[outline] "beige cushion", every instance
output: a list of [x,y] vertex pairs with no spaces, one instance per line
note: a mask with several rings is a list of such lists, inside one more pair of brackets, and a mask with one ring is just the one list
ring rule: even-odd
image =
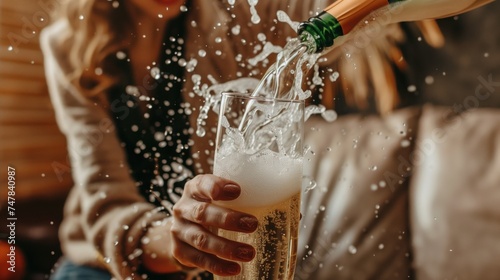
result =
[[304,172],[316,181],[317,186],[304,194],[302,209],[303,216],[298,252],[296,279],[416,279],[423,280],[446,279],[497,279],[500,274],[500,167],[500,111],[492,109],[476,109],[455,117],[451,108],[426,106],[401,110],[384,117],[375,116],[363,117],[356,115],[342,117],[332,123],[316,118],[307,122],[306,141],[311,147]]
[[420,111],[417,107],[396,112],[385,118],[375,116],[363,117],[358,115],[342,117],[330,124],[319,118],[312,119],[307,123],[306,142],[311,148],[307,155],[308,160],[305,169],[305,174],[316,180],[317,186],[304,194],[302,209],[303,216],[299,244],[296,279],[407,279],[411,275],[410,240],[408,217],[408,176],[410,172],[406,163],[411,151]]
[[491,109],[477,109],[452,118],[446,118],[453,110],[445,108],[426,107],[420,121],[417,145],[418,149],[415,164],[416,169],[411,182],[410,192],[411,198],[411,224],[413,240],[415,268],[417,279],[499,279],[500,269],[500,111]]

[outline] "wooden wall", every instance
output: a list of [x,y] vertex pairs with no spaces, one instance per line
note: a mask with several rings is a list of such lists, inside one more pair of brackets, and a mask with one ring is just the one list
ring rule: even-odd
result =
[[65,139],[58,129],[51,105],[45,80],[43,64],[43,57],[39,47],[39,36],[41,29],[50,23],[50,15],[58,5],[56,0],[0,0],[0,182],[2,186],[0,190],[0,201],[5,201],[7,195],[5,186],[6,181],[7,165],[16,168],[16,199],[33,198],[44,196],[59,195],[66,193],[72,184],[69,169]]

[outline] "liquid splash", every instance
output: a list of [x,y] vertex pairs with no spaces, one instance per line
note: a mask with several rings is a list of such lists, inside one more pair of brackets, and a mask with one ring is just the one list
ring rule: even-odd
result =
[[286,23],[294,30],[297,30],[300,23],[298,22],[292,21],[286,12],[279,10],[277,13],[277,17],[278,21]]
[[[284,48],[274,45],[270,42],[266,42],[261,53],[247,61],[250,65],[255,66],[264,61],[272,54],[278,53],[276,62],[270,66],[260,81],[254,78],[241,78],[224,83],[218,83],[214,80],[212,85],[201,84],[201,77],[198,75],[193,75],[194,89],[194,93],[204,98],[205,102],[200,111],[197,121],[197,128],[196,132],[198,136],[203,137],[206,133],[203,127],[211,107],[218,114],[218,104],[220,103],[222,92],[234,92],[251,93],[250,96],[257,96],[274,99],[301,100],[305,100],[311,97],[311,91],[307,89],[303,90],[303,85],[306,74],[317,64],[320,54],[312,54],[308,45],[298,39],[291,39]],[[306,121],[312,114],[320,114],[328,121],[333,121],[337,118],[337,114],[331,110],[327,110],[323,105],[310,105],[306,108],[305,117]],[[319,85],[323,84],[319,74],[318,68],[316,68],[315,75],[317,81],[313,84]]]
[[206,120],[211,109],[218,114],[218,110],[222,95],[222,92],[230,91],[237,92],[243,92],[241,93],[249,92],[256,87],[259,81],[254,78],[242,78],[224,83],[220,83],[215,82],[210,86],[201,83],[201,76],[197,75],[193,75],[192,80],[194,84],[194,93],[204,98],[204,104],[200,110],[197,120],[197,127],[196,132],[199,137],[204,137],[206,133],[204,126]]
[[258,14],[256,8],[257,3],[258,5],[258,0],[248,0],[248,2],[250,6],[250,11],[252,16],[251,17],[251,22],[254,24],[259,24],[261,20],[260,16]]
[[[204,98],[205,103],[201,109],[197,121],[196,134],[201,137],[207,133],[203,127],[211,107],[217,114],[222,92],[236,92],[249,93],[253,96],[259,96],[267,98],[275,98],[293,100],[305,100],[311,97],[311,90],[303,88],[306,74],[314,67],[314,78],[312,82],[314,86],[323,86],[324,84],[319,74],[319,68],[317,63],[322,54],[313,53],[315,41],[311,37],[301,41],[297,38],[292,39],[283,47],[277,46],[266,40],[265,35],[260,33],[257,39],[264,44],[259,54],[247,60],[250,66],[256,66],[260,63],[265,64],[268,57],[273,54],[277,54],[276,62],[270,66],[260,81],[254,78],[241,78],[224,83],[212,81],[212,85],[202,84],[200,75],[193,75],[194,93]],[[338,117],[334,110],[327,110],[323,105],[310,105],[306,108],[305,121],[313,114],[320,114],[328,121],[333,121]],[[297,31],[298,22],[293,22],[285,12],[280,10],[276,14],[278,21],[286,23],[293,29]],[[252,17],[252,23],[256,24],[261,21],[256,9],[259,0],[248,0]],[[239,34],[241,26],[237,25],[230,30],[234,34]],[[330,77],[331,81],[337,80],[339,74],[335,71]],[[237,56],[235,61],[241,61],[241,57]],[[229,5],[234,5],[234,1],[230,1]]]

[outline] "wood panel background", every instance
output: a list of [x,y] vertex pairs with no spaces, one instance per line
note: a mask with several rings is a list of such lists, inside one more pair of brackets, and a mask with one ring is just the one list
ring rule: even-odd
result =
[[67,155],[65,138],[60,132],[56,124],[53,110],[48,94],[43,64],[43,57],[39,47],[39,35],[41,30],[50,23],[50,14],[54,12],[58,4],[57,0],[0,0],[0,181],[2,185],[0,189],[0,201],[4,202],[7,197],[7,165],[16,168],[16,199],[26,199],[60,195],[67,193],[72,184]]

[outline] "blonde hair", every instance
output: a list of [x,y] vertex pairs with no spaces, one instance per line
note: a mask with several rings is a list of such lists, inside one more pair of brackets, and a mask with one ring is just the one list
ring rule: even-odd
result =
[[117,83],[119,77],[122,73],[112,64],[106,61],[121,50],[125,50],[130,44],[132,37],[130,34],[130,22],[123,19],[128,17],[125,7],[122,0],[65,0],[60,13],[56,17],[63,18],[68,21],[70,31],[62,43],[65,49],[68,50],[68,60],[73,71],[68,75],[74,85],[83,90],[89,97],[96,95]]

